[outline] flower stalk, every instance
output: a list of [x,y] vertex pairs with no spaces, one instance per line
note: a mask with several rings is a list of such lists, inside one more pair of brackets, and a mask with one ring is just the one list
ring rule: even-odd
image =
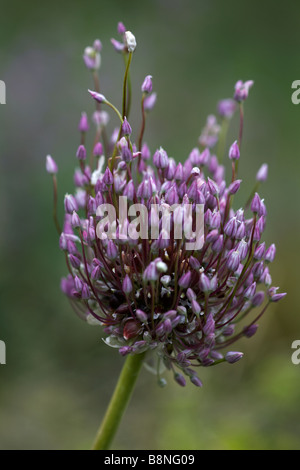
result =
[[122,417],[128,404],[145,357],[146,352],[140,354],[132,355],[128,355],[122,370],[114,392],[101,425],[98,431],[93,445],[92,450],[108,450],[117,431]]

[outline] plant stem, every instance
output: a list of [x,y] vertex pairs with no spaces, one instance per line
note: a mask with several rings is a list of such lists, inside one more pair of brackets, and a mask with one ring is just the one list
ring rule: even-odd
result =
[[146,353],[142,353],[128,356],[121,372],[119,379],[105,415],[96,437],[92,450],[108,450],[115,435],[130,398],[144,359]]

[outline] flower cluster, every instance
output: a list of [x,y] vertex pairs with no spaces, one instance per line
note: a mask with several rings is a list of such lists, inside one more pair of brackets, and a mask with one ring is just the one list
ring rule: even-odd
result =
[[[125,69],[122,113],[101,94],[95,74],[100,65],[101,42],[96,40],[93,47],[85,50],[84,61],[95,77],[95,90],[89,92],[96,104],[96,135],[88,155],[87,134],[89,130],[87,115],[83,112],[79,126],[81,141],[76,155],[79,165],[74,174],[75,191],[64,198],[65,216],[62,231],[54,211],[56,225],[60,233],[59,246],[65,254],[69,274],[61,282],[62,291],[67,295],[77,314],[91,324],[103,326],[107,344],[118,349],[123,356],[153,351],[166,368],[173,371],[175,380],[184,387],[187,376],[196,387],[202,384],[196,372],[199,366],[212,366],[222,362],[234,363],[242,357],[242,352],[231,351],[231,345],[243,336],[249,338],[255,334],[258,327],[257,323],[269,304],[283,297],[272,284],[269,267],[275,256],[275,245],[266,246],[262,239],[266,223],[266,205],[257,192],[258,185],[267,178],[268,167],[265,163],[257,173],[255,188],[244,208],[234,209],[234,198],[242,182],[237,176],[240,156],[243,120],[243,106],[253,82],[236,82],[233,99],[222,100],[218,105],[220,125],[214,115],[209,117],[199,139],[199,147],[193,148],[184,162],[178,163],[161,147],[152,153],[143,139],[147,113],[154,106],[156,94],[152,92],[152,77],[148,75],[141,86],[142,119],[141,128],[134,142],[132,129],[128,121],[130,106],[129,69],[136,42],[134,35],[119,22],[118,30],[123,42],[112,40],[114,48],[125,56]],[[119,196],[125,196],[131,203],[144,205],[149,209],[153,203],[159,208],[158,225],[162,227],[162,214],[176,204],[183,209],[189,204],[195,212],[198,204],[204,208],[204,243],[201,249],[190,251],[185,246],[185,235],[179,240],[173,235],[177,221],[173,212],[170,216],[171,229],[167,238],[162,229],[155,240],[151,238],[150,227],[147,239],[136,239],[127,234],[124,238],[124,229],[130,225],[130,218],[121,221],[117,216],[112,237],[99,236],[107,231],[107,224],[102,223],[97,208],[105,203],[112,205],[119,215]],[[225,167],[222,163],[226,130],[230,119],[239,107],[241,116],[239,139],[229,147],[230,183],[225,181]],[[120,126],[109,139],[106,134],[108,118],[100,120],[103,105],[114,111],[120,120]],[[46,164],[47,171],[53,176],[55,197],[57,165],[49,155]],[[250,314],[257,306],[261,309],[250,320]]]

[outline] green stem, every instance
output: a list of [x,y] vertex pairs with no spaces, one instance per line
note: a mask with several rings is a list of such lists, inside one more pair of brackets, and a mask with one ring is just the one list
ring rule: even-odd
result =
[[119,379],[105,415],[96,437],[92,450],[108,450],[115,435],[132,393],[146,353],[142,353],[128,356],[121,372]]

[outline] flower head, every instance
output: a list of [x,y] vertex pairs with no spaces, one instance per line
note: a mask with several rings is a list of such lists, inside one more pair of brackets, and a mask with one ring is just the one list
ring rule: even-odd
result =
[[[266,209],[263,201],[256,192],[249,207],[234,209],[234,198],[240,187],[241,180],[237,179],[237,165],[231,178],[226,181],[224,167],[210,150],[217,141],[220,128],[214,115],[209,116],[199,141],[201,149],[195,148],[178,165],[161,146],[151,155],[150,147],[143,142],[143,133],[136,143],[131,140],[134,133],[126,118],[99,91],[90,93],[96,101],[113,109],[121,121],[120,128],[113,132],[113,137],[100,143],[102,127],[97,125],[97,138],[80,145],[77,152],[81,167],[75,173],[76,192],[65,196],[64,203],[65,211],[63,231],[60,235],[59,246],[66,256],[69,273],[61,284],[62,291],[71,299],[77,313],[89,323],[102,325],[107,344],[117,348],[122,356],[144,352],[155,353],[173,373],[177,383],[184,387],[187,377],[195,385],[201,387],[202,383],[196,373],[200,366],[207,367],[223,362],[234,363],[242,358],[243,353],[227,349],[242,336],[249,338],[255,334],[258,320],[266,308],[250,317],[253,309],[267,303],[279,301],[286,294],[280,294],[271,284],[269,265],[275,258],[275,244],[267,248],[262,240],[266,219]],[[151,76],[147,76],[142,86],[144,109],[151,109],[157,96],[152,93]],[[119,22],[118,31],[128,52],[134,52],[136,45],[135,37]],[[238,82],[235,87],[235,101],[244,101],[253,82]],[[225,100],[219,103],[219,113],[228,120],[236,109],[233,100]],[[85,62],[95,69],[95,61],[100,48],[99,44],[94,44],[93,49],[85,52]],[[240,158],[239,146],[235,141],[229,151],[229,158],[234,161]],[[57,173],[57,167],[52,158],[47,156],[46,166],[48,173]],[[267,168],[263,166],[256,177],[261,182],[266,178]],[[197,214],[203,214],[203,224],[200,229],[197,225]],[[129,211],[124,215],[123,205],[130,205]],[[89,133],[83,121],[80,130]],[[89,160],[85,157],[92,154],[96,158]],[[242,326],[235,321],[244,318]]]

